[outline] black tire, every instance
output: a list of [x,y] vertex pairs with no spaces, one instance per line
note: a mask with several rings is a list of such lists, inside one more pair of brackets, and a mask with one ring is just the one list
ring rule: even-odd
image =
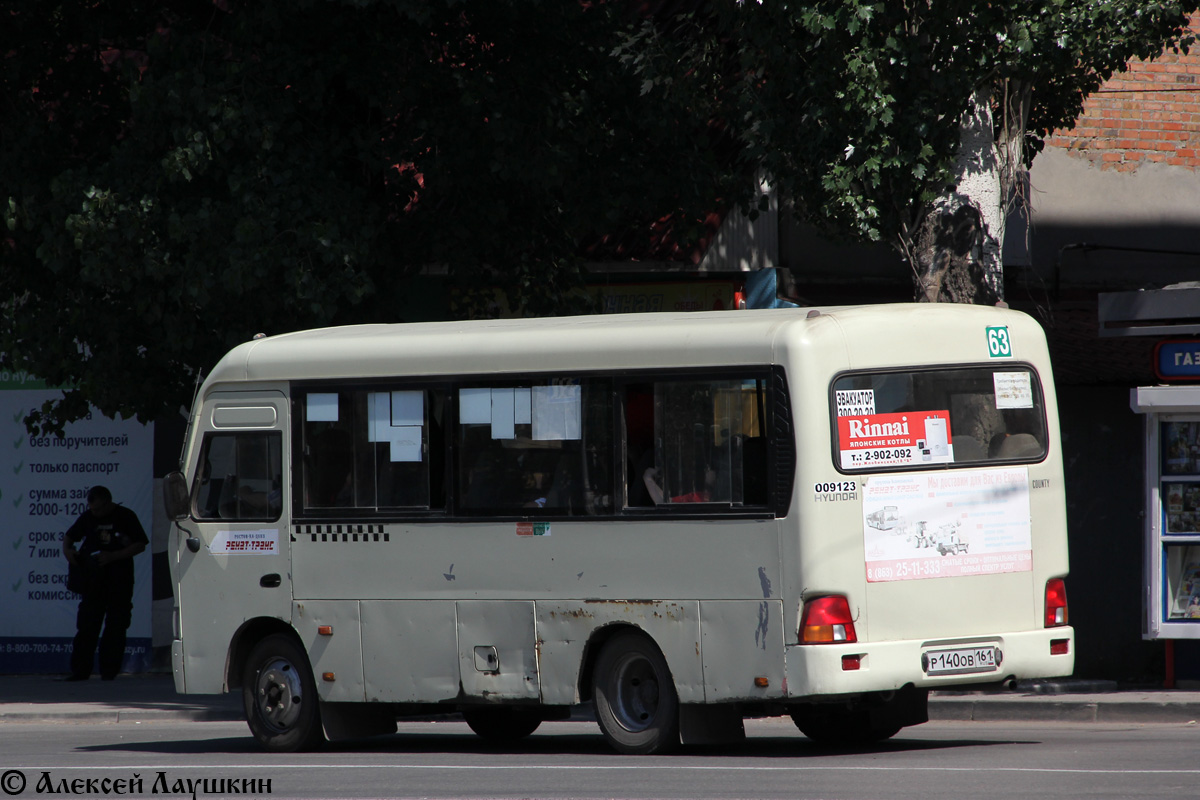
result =
[[462,708],[463,717],[473,732],[491,744],[504,744],[518,741],[530,735],[540,726],[542,719],[531,709],[507,706],[484,706]]
[[868,709],[847,709],[843,707],[812,707],[795,709],[789,714],[797,728],[808,738],[818,744],[829,747],[846,748],[867,746],[890,738],[898,733],[902,725],[873,723]]
[[274,752],[294,752],[317,747],[324,741],[314,677],[305,652],[293,638],[284,634],[272,634],[255,645],[246,663],[243,675],[243,706],[248,725],[255,738],[268,750]]
[[677,694],[666,661],[655,644],[644,635],[633,632],[625,632],[616,635],[604,645],[595,664],[593,684],[596,717],[600,728],[608,743],[619,752],[629,754],[658,754],[671,751],[679,746],[679,710]]

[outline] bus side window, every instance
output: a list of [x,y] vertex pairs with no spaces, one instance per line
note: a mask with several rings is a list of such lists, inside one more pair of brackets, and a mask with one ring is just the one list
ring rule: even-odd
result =
[[764,380],[749,378],[676,381],[660,381],[653,384],[630,384],[625,387],[624,400],[626,444],[626,506],[630,508],[698,503],[718,503],[736,507],[766,504],[766,450],[759,419],[764,400]]
[[383,510],[422,510],[445,507],[441,472],[443,468],[445,444],[441,422],[444,411],[444,393],[433,390],[400,389],[384,392],[369,392],[365,396],[374,413],[364,409],[363,417],[368,421],[359,446],[364,456],[360,469],[358,506]]
[[454,435],[457,510],[474,515],[497,513],[525,516],[581,516],[607,513],[611,508],[610,490],[612,434],[611,385],[606,381],[591,381],[566,377],[535,381],[517,386],[464,386],[459,389],[458,428]]
[[445,455],[444,421],[445,391],[389,385],[339,390],[335,387],[298,393],[296,416],[302,420],[297,439],[301,512],[337,513],[358,516],[421,512],[445,507],[444,467]]
[[278,432],[208,433],[203,445],[193,493],[195,500],[195,512],[198,519],[247,520],[277,520],[282,509],[282,477],[281,436]]
[[354,440],[352,432],[352,417],[355,411],[350,394],[331,391],[308,392],[301,399],[300,417],[303,421],[300,464],[303,508],[308,509],[346,507],[354,504]]

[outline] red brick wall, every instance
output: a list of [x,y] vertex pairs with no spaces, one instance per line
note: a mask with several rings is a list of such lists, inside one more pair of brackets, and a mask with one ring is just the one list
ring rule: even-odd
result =
[[[1200,45],[1199,41],[1188,55],[1167,52],[1154,61],[1132,63],[1126,72],[1116,74],[1085,102],[1084,109],[1073,130],[1060,130],[1046,140],[1047,146],[1065,149],[1072,156],[1089,160],[1099,168],[1132,171],[1145,162],[1164,163],[1196,170],[1200,165]],[[1191,29],[1200,35],[1200,17],[1194,17]]]

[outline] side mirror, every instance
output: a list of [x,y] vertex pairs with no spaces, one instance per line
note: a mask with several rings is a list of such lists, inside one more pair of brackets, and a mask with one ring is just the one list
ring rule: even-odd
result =
[[190,516],[190,500],[186,478],[181,472],[176,471],[170,473],[164,478],[163,489],[164,508],[168,518],[174,521],[185,519]]

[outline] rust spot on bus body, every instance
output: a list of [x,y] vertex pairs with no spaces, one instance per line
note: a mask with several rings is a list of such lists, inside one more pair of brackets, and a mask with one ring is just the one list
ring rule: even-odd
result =
[[614,604],[637,605],[653,605],[659,601],[643,599],[631,599],[609,600],[592,599],[583,601],[587,604]]
[[560,615],[565,618],[574,618],[576,619],[591,618],[595,617],[593,613],[584,609],[573,609],[569,611],[556,611],[552,610],[548,613],[551,618],[555,618]]

